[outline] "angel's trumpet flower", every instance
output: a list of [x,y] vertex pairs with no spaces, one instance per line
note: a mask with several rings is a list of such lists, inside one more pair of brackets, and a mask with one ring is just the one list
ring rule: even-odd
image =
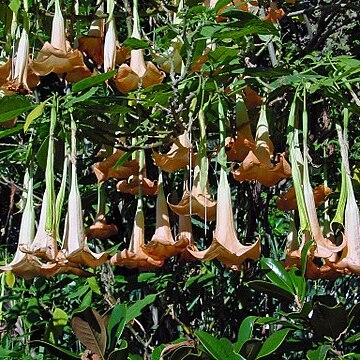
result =
[[[283,263],[284,267],[287,269],[294,267],[301,268],[301,253],[300,246],[298,240],[298,232],[295,225],[294,216],[293,211],[291,214],[289,229],[289,232],[287,236],[286,251],[286,257]],[[332,280],[338,277],[339,275],[336,271],[326,264],[319,259],[317,259],[315,263],[312,254],[308,255],[306,261],[306,266],[305,277],[309,279],[325,279]]]
[[178,137],[173,143],[168,153],[164,154],[161,154],[153,150],[153,155],[156,165],[162,170],[169,173],[183,168],[190,164],[190,156],[192,156],[192,163],[194,163],[195,159],[194,155],[190,155],[191,153],[191,144],[189,138],[188,132],[186,131]]
[[114,224],[107,224],[105,216],[105,195],[102,184],[100,182],[98,185],[98,206],[96,218],[95,223],[89,227],[86,231],[86,237],[91,238],[106,239],[118,232],[118,227]]
[[[286,193],[282,194],[280,198],[276,199],[276,204],[279,209],[283,211],[289,211],[298,209],[296,198],[295,188],[291,187]],[[333,191],[325,185],[317,185],[313,190],[313,194],[316,208],[317,207],[325,202],[327,196]]]
[[109,21],[107,29],[105,38],[104,53],[104,70],[105,72],[113,70],[115,68],[116,60],[116,36],[115,23],[115,19],[112,17]]
[[134,223],[132,234],[129,246],[129,248],[122,251],[113,256],[110,260],[110,264],[118,266],[123,266],[131,269],[136,268],[143,270],[152,270],[160,267],[164,264],[164,260],[160,259],[154,259],[150,256],[144,252],[143,248],[144,244],[144,238],[145,226],[143,209],[141,196],[139,197],[137,203],[137,208]]
[[251,149],[253,151],[257,148],[251,130],[250,122],[248,117],[248,113],[245,101],[241,95],[236,95],[236,125],[237,131],[236,135],[236,139],[234,142],[230,137],[230,140],[226,139],[227,144],[226,146],[228,149],[226,153],[228,161],[243,161],[246,157]]
[[291,175],[291,169],[284,157],[284,154],[280,154],[280,161],[275,166],[271,161],[271,151],[270,153],[271,146],[268,129],[268,125],[266,117],[266,110],[265,105],[262,105],[259,120],[257,125],[256,140],[256,148],[254,151],[250,151],[244,160],[236,170],[231,170],[235,180],[242,181],[256,180],[266,186],[273,186],[279,181],[284,178],[289,178]]
[[202,189],[201,178],[201,166],[202,161],[200,157],[200,153],[198,153],[198,156],[194,170],[194,181],[193,186],[191,192],[186,189],[183,194],[182,198],[178,204],[176,205],[168,203],[169,206],[173,212],[180,216],[185,216],[196,215],[205,220],[211,221],[215,220],[216,216],[217,203],[212,198],[210,194],[209,187],[207,181],[205,185]]
[[267,10],[267,14],[263,19],[264,21],[269,22],[276,24],[285,16],[285,12],[282,8],[278,8],[277,1],[272,1],[270,2],[270,6]]
[[120,150],[116,150],[115,152],[104,160],[100,162],[94,164],[93,169],[99,183],[105,182],[110,178],[122,179],[127,178],[132,175],[138,174],[139,165],[137,160],[129,160],[125,162],[125,163],[118,167],[114,167],[119,159],[124,155],[124,152]]
[[21,221],[19,235],[18,246],[14,258],[10,264],[0,267],[0,271],[11,271],[16,275],[28,280],[33,278],[39,275],[42,264],[34,255],[24,253],[20,249],[20,245],[24,245],[30,247],[34,238],[35,228],[35,214],[33,200],[33,180],[32,176],[29,176],[29,170],[27,170],[24,180],[24,196],[26,196],[26,202]]
[[344,236],[346,240],[346,245],[344,248],[338,261],[332,262],[330,258],[327,264],[338,271],[347,274],[351,274],[360,275],[360,218],[359,209],[357,205],[353,188],[349,163],[348,156],[347,126],[348,118],[348,109],[344,109],[344,135],[342,136],[341,128],[337,126],[343,164],[342,170],[345,174],[345,182],[347,197],[345,211],[345,219]]
[[128,193],[134,195],[139,195],[139,187],[141,187],[141,193],[144,195],[155,195],[158,191],[157,181],[153,181],[143,176],[140,180],[140,176],[132,176],[128,179],[122,180],[117,183],[116,187],[118,192]]
[[143,251],[155,259],[160,259],[164,260],[181,252],[190,244],[185,237],[181,237],[175,243],[170,227],[167,204],[163,188],[162,175],[160,171],[158,182],[158,192],[156,204],[156,230],[150,242],[143,246]]
[[187,262],[194,261],[198,260],[187,250],[198,251],[197,247],[196,247],[193,235],[192,228],[191,217],[189,216],[181,216],[180,214],[179,219],[179,226],[178,233],[176,239],[179,241],[183,241],[188,243],[188,245],[185,249],[180,255],[180,259]]
[[[161,83],[166,75],[159,70],[152,62],[145,62],[143,49],[133,49],[131,51],[130,66],[126,64],[122,64],[119,69],[117,74],[114,79],[115,84],[119,91],[125,94],[133,90],[137,89],[140,85],[144,88]],[[141,39],[139,17],[137,9],[137,1],[135,0],[134,3],[134,9],[133,13],[134,19],[134,24],[132,38]]]
[[54,133],[57,117],[55,103],[51,110],[50,131],[47,158],[47,163],[45,173],[45,180],[46,185],[41,210],[39,224],[34,240],[31,245],[24,244],[19,248],[23,251],[26,252],[48,261],[55,261],[57,254],[56,222],[55,205],[54,174]]
[[216,226],[212,243],[208,249],[201,251],[188,250],[194,257],[202,261],[211,260],[215,258],[234,270],[240,270],[243,262],[247,259],[257,260],[260,255],[260,242],[259,238],[253,245],[246,246],[241,244],[237,238],[233,220],[234,218],[232,209],[231,194],[225,170],[224,170],[223,166],[220,171],[220,180],[218,188],[217,203],[218,209],[216,216]]
[[34,74],[29,67],[29,43],[27,30],[23,29],[22,31],[17,50],[16,55],[13,56],[12,61],[8,60],[4,65],[0,67],[0,85],[7,95],[9,95],[15,92],[24,93],[28,92],[31,88],[36,86],[39,81],[39,77]]
[[80,194],[77,181],[76,162],[76,142],[75,138],[76,128],[75,122],[72,118],[72,145],[71,174],[71,185],[68,203],[68,210],[66,222],[66,228],[64,236],[64,245],[63,251],[67,260],[73,263],[93,268],[102,265],[107,260],[108,256],[107,252],[95,253],[90,250],[87,243],[87,239],[84,232],[84,228]]
[[66,74],[65,79],[71,82],[75,82],[92,75],[88,68],[85,66],[82,54],[78,49],[71,49],[69,45],[66,43],[64,21],[59,4],[59,0],[55,0],[55,14],[53,19],[52,28],[51,42],[45,42],[45,43],[39,53],[37,59],[32,62],[31,67],[36,75],[43,76],[53,72],[59,75]]
[[298,138],[298,129],[294,128],[294,124],[296,103],[295,99],[292,105],[289,118],[289,127],[295,130],[289,134],[290,157],[292,165],[292,175],[294,184],[300,219],[300,224],[303,235],[302,243],[299,248],[300,252],[307,241],[314,240],[315,246],[310,249],[310,256],[322,258],[329,258],[344,248],[346,241],[337,247],[330,239],[324,237],[321,230],[317,216],[314,197],[310,181],[308,165],[307,133],[308,128],[307,126],[308,122],[306,109],[305,94],[304,96],[303,125],[303,156],[300,152]]

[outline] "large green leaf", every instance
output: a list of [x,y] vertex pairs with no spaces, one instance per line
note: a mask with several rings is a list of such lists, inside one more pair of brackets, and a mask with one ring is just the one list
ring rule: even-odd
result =
[[79,81],[75,83],[72,87],[72,92],[74,93],[82,91],[102,83],[111,78],[116,74],[116,70],[114,70],[105,73],[89,77]]
[[268,282],[260,280],[255,280],[247,283],[249,286],[255,290],[268,294],[276,298],[290,300],[288,301],[292,301],[294,300],[294,296],[292,293],[288,292],[277,286]]
[[252,335],[252,332],[254,324],[257,318],[256,316],[249,316],[243,320],[241,324],[239,329],[236,343],[234,345],[234,350],[235,352],[239,352],[246,341],[250,339]]
[[244,358],[241,355],[237,354],[233,351],[232,345],[230,341],[226,339],[222,339],[220,340],[209,334],[203,331],[196,331],[195,334],[203,346],[206,350],[210,354],[217,360],[239,360]]
[[10,96],[5,96],[0,99],[0,123],[12,119],[21,114],[33,108],[34,106],[28,100],[25,96],[15,95]]
[[265,270],[270,270],[272,271],[266,272],[266,276],[273,284],[290,293],[295,295],[291,278],[288,273],[285,269],[283,265],[277,260],[269,258],[262,258],[261,261],[262,268]]
[[22,125],[18,125],[14,127],[9,129],[4,130],[0,130],[0,139],[1,139],[8,136],[14,135],[20,132],[23,128],[23,126]]
[[344,305],[340,303],[333,306],[329,306],[319,302],[316,302],[313,307],[313,311],[312,315],[310,319],[311,324],[314,330],[314,335],[319,338],[327,336],[335,339],[346,329],[348,324],[348,320],[346,310]]
[[81,358],[81,356],[68,350],[53,344],[43,341],[39,340],[35,340],[30,342],[30,345],[40,346],[46,348],[49,352],[51,354],[55,356],[59,359],[68,360],[76,360]]
[[122,304],[117,304],[112,311],[109,321],[108,326],[108,330],[107,328],[108,334],[109,348],[112,349],[115,345],[118,339],[121,335],[124,329],[126,322],[126,314],[127,312],[126,305]]
[[126,315],[126,323],[134,319],[142,313],[143,309],[154,302],[158,294],[151,294],[146,296],[142,299],[137,301],[133,304],[128,307]]
[[24,126],[24,132],[26,133],[29,127],[35,119],[36,119],[42,115],[45,107],[46,101],[44,101],[38,105],[27,115]]
[[273,353],[282,343],[283,342],[290,331],[290,329],[282,329],[277,331],[271,335],[266,339],[259,352],[256,358],[257,359],[267,356]]
[[325,360],[328,352],[331,348],[331,346],[329,345],[320,345],[319,347],[313,350],[311,350],[307,351],[306,358],[309,360]]
[[90,307],[89,307],[84,310],[80,312],[74,314],[71,321],[71,325],[75,334],[83,345],[94,353],[98,355],[103,358],[105,353],[107,337],[106,334],[106,329],[104,321],[98,312]]

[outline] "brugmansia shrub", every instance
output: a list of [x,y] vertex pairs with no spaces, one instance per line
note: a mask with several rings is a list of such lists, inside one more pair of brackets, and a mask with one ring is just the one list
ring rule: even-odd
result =
[[[356,23],[350,24],[347,18],[356,16],[359,6],[353,3],[326,5],[316,1],[183,1],[142,3],[134,1],[45,2],[24,0],[1,4],[0,28],[4,46],[1,50],[0,81],[1,90],[0,107],[0,190],[2,194],[1,231],[2,250],[0,315],[3,326],[1,349],[2,358],[121,359],[241,359],[284,358],[295,359],[358,358],[359,334],[360,215],[356,197],[359,186],[357,137],[360,102],[357,76],[360,64],[349,44],[346,57],[338,45],[336,29],[341,27],[346,44],[356,32]],[[326,54],[315,52],[322,47]]]

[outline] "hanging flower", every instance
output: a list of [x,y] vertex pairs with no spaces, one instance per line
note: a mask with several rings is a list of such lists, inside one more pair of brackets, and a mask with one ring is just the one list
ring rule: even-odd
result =
[[[164,154],[161,154],[153,150],[153,156],[156,164],[160,169],[169,173],[184,168],[190,164],[190,152],[192,147],[189,138],[188,132],[186,131],[178,137],[173,143],[168,153]],[[196,156],[192,155],[192,163],[195,163],[195,157]]]
[[143,209],[141,197],[139,197],[137,203],[137,207],[133,229],[131,238],[129,248],[122,251],[113,256],[110,260],[111,265],[119,266],[123,266],[130,269],[137,268],[141,270],[152,270],[160,267],[164,265],[164,260],[160,259],[154,259],[146,253],[145,253],[143,249],[144,243],[144,238],[145,226]]
[[226,152],[228,161],[243,161],[248,154],[250,150],[255,151],[256,147],[255,141],[252,136],[251,127],[249,121],[240,127],[237,131],[236,140],[234,141],[229,141],[228,146],[229,150]]
[[102,214],[98,214],[96,218],[95,223],[88,228],[86,232],[86,236],[90,239],[92,238],[105,239],[109,238],[109,237],[118,233],[118,229],[116,225],[114,224],[107,224],[105,216]]
[[268,129],[268,125],[266,117],[266,109],[264,104],[261,108],[260,116],[257,127],[256,138],[256,148],[254,151],[250,151],[244,160],[236,170],[232,169],[232,173],[236,181],[256,180],[265,186],[272,186],[282,179],[291,177],[291,170],[290,166],[284,157],[284,154],[280,154],[280,161],[275,166],[271,161],[271,146]]
[[55,0],[55,14],[53,19],[51,40],[50,44],[46,41],[39,53],[37,59],[32,62],[31,67],[35,74],[40,76],[44,76],[52,72],[53,72],[59,75],[66,74],[65,79],[71,82],[75,82],[84,78],[91,76],[92,74],[84,63],[81,51],[71,49],[69,45],[66,43],[64,21],[59,4],[59,0]]
[[329,266],[342,273],[360,275],[360,215],[353,188],[348,156],[347,126],[348,120],[348,109],[344,109],[344,134],[343,136],[340,127],[337,127],[342,159],[343,164],[342,168],[342,172],[345,173],[345,184],[347,196],[345,210],[345,217],[344,237],[346,240],[346,245],[343,249],[340,258],[334,261],[330,259],[326,261]]
[[190,244],[185,237],[181,237],[175,243],[170,227],[167,204],[163,188],[162,175],[160,171],[158,182],[158,193],[156,203],[156,230],[150,242],[143,246],[143,251],[155,259],[160,259],[164,260],[181,252]]
[[217,205],[215,200],[213,200],[210,194],[208,183],[207,182],[202,190],[201,184],[201,167],[200,169],[201,160],[202,159],[198,158],[194,170],[194,183],[191,192],[186,189],[183,194],[182,198],[178,204],[176,205],[168,203],[169,206],[173,212],[180,216],[183,215],[183,216],[196,215],[205,220],[211,221],[215,220],[216,216],[216,211]]
[[157,193],[158,189],[157,183],[156,181],[152,181],[145,176],[144,175],[140,181],[140,176],[131,176],[130,178],[126,180],[122,180],[117,183],[116,187],[118,192],[128,193],[134,195],[139,195],[139,187],[141,187],[142,194],[145,195],[154,195]]
[[178,233],[176,239],[178,241],[186,242],[189,244],[188,245],[180,255],[180,260],[188,262],[194,261],[198,260],[189,252],[189,250],[194,251],[198,251],[197,247],[196,247],[193,235],[192,228],[191,217],[189,216],[184,216],[180,215],[179,218],[179,226]]
[[76,134],[76,126],[74,120],[72,120],[72,133],[71,131],[72,142],[71,185],[68,202],[68,210],[66,222],[66,226],[64,235],[63,250],[67,260],[73,263],[93,268],[102,265],[107,260],[108,256],[107,252],[95,253],[90,250],[87,243],[87,239],[84,232],[84,228],[80,194],[77,181],[76,164],[76,142],[75,138]]
[[20,244],[30,247],[34,238],[35,228],[35,214],[33,200],[33,180],[32,176],[29,176],[29,171],[27,170],[24,181],[24,196],[26,196],[26,202],[20,225],[18,245],[14,258],[10,264],[0,267],[0,271],[11,271],[16,275],[28,280],[33,278],[39,275],[42,264],[36,256],[22,252],[20,248]]
[[35,75],[29,67],[29,43],[27,30],[23,29],[21,35],[16,53],[14,52],[13,58],[8,60],[4,65],[0,66],[0,85],[7,96],[17,92],[21,94],[29,92],[31,88],[36,87],[39,82],[39,77]]
[[120,150],[116,150],[115,152],[104,160],[93,165],[93,169],[99,183],[107,181],[110,178],[115,178],[119,179],[128,178],[129,176],[137,174],[139,168],[137,160],[129,160],[117,168],[113,168],[117,162],[124,154],[124,152]]
[[257,260],[260,255],[260,240],[258,240],[252,245],[247,246],[243,245],[238,241],[233,220],[234,218],[232,208],[230,187],[229,186],[225,170],[221,167],[220,174],[220,182],[219,182],[217,199],[218,207],[222,211],[218,211],[216,215],[216,226],[212,243],[208,249],[201,251],[193,251],[189,249],[188,251],[196,258],[203,261],[211,260],[215,258],[234,270],[240,270],[243,262],[247,259]]
[[[136,89],[140,86],[144,88],[157,84],[159,84],[163,81],[165,74],[159,70],[152,62],[145,62],[143,49],[131,49],[130,65],[122,64],[119,69],[117,74],[114,79],[115,85],[120,92],[124,94]],[[139,18],[136,4],[134,4],[134,9],[133,13],[134,19],[134,24],[132,37],[141,40]]]
[[269,22],[276,24],[285,16],[285,12],[281,7],[279,10],[277,3],[277,1],[272,1],[270,2],[270,6],[267,10],[267,14],[263,19],[264,21]]
[[[291,187],[286,193],[282,194],[280,198],[276,199],[276,204],[279,209],[283,211],[287,211],[296,210],[298,206],[297,205],[295,189],[294,187]],[[332,191],[330,188],[325,185],[319,185],[313,189],[313,194],[316,208],[317,207],[325,202],[326,198]]]
[[252,87],[246,86],[244,90],[244,98],[245,104],[248,110],[251,110],[260,107],[262,103],[262,98],[261,96],[257,94],[258,93],[251,88]]

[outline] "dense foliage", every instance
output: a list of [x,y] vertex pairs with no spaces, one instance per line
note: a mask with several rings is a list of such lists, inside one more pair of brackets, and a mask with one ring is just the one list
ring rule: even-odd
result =
[[[107,1],[71,1],[13,0],[0,3],[1,64],[0,69],[0,200],[1,290],[0,305],[1,333],[0,356],[4,359],[262,359],[359,359],[360,323],[359,289],[360,261],[360,219],[355,199],[359,195],[360,34],[360,1],[198,1]],[[195,189],[184,211],[188,216],[179,216],[165,203],[176,205],[193,184]],[[293,207],[280,206],[290,188],[294,186]],[[27,36],[29,48],[22,52]],[[112,153],[116,157],[105,167]],[[133,263],[135,252],[141,261]],[[197,200],[200,211],[194,211]],[[181,151],[182,157],[171,156]]]

